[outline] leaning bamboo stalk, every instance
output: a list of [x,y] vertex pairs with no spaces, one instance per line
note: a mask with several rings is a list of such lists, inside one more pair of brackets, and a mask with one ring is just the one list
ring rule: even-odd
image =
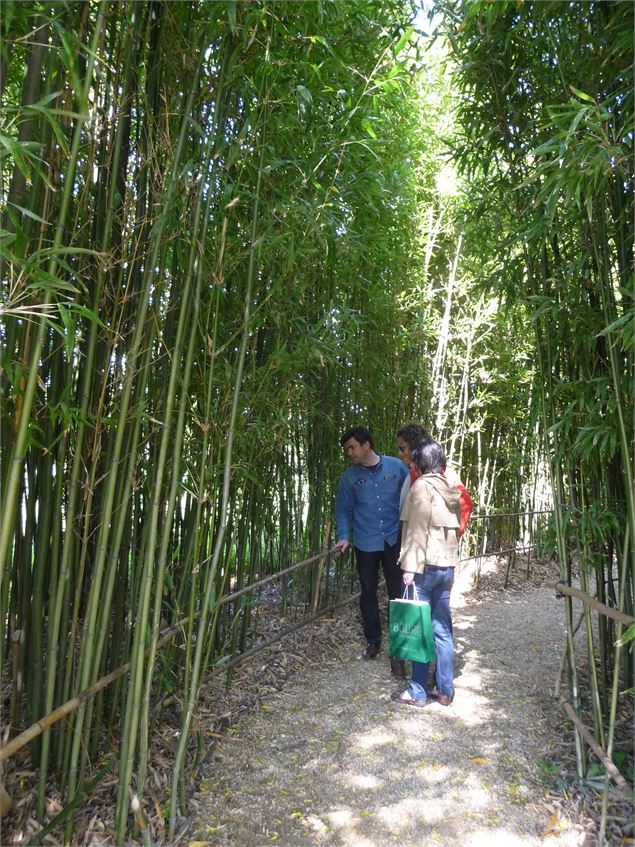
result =
[[280,578],[282,576],[313,563],[319,561],[332,554],[332,549],[322,552],[292,565],[267,577],[266,577],[230,594],[226,595],[219,599],[219,603],[225,604],[236,599],[244,594]]
[[606,771],[614,781],[622,793],[630,800],[632,799],[632,789],[619,770],[608,756],[606,752],[599,744],[591,732],[580,719],[571,704],[567,701],[562,699],[561,702],[567,715],[574,724],[578,732],[584,739],[599,759]]
[[592,607],[602,614],[625,625],[629,625],[635,623],[635,618],[619,610],[609,606],[599,601],[590,595],[572,586],[569,586],[561,582],[548,582],[548,587],[555,589],[558,594],[566,595],[577,598],[586,604]]
[[42,828],[35,834],[27,844],[28,847],[41,844],[43,839],[58,826],[68,818],[87,796],[89,796],[111,769],[115,761],[114,754],[99,770],[97,773],[89,782],[82,785],[79,790],[69,803]]
[[[23,747],[54,725],[63,718],[72,713],[102,690],[127,673],[130,669],[132,663],[128,662],[109,673],[47,715],[40,719],[2,747],[0,751],[0,763],[10,758]],[[162,647],[182,631],[182,627],[188,622],[189,618],[185,617],[180,620],[171,628],[165,632],[157,644],[157,648]]]

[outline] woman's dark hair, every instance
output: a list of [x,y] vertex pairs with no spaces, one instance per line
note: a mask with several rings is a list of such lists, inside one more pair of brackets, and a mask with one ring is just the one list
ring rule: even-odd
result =
[[419,444],[422,440],[429,438],[429,435],[422,426],[413,422],[404,426],[397,431],[396,436],[401,438],[407,442],[410,446],[412,448]]
[[446,459],[443,447],[436,441],[431,439],[423,442],[415,447],[412,454],[413,462],[420,474],[435,473],[440,473],[446,468]]
[[345,445],[347,441],[353,438],[361,444],[368,442],[370,445],[371,449],[374,449],[374,445],[372,433],[367,427],[361,426],[357,426],[344,433],[340,439],[341,446]]

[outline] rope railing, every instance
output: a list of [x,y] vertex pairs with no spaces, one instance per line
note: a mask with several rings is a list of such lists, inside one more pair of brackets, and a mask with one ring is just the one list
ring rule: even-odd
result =
[[500,555],[504,555],[514,553],[522,553],[531,550],[535,550],[535,544],[516,547],[493,551],[489,552],[485,552],[468,557],[462,558],[458,561],[461,563],[478,559],[488,558]]
[[553,513],[554,509],[550,509],[546,510],[541,510],[510,513],[497,513],[477,515],[470,515],[470,521],[498,518],[521,517],[521,516],[532,515],[549,514]]

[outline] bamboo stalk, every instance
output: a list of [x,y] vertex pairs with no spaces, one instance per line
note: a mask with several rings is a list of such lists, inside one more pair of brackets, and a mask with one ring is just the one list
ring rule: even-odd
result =
[[[131,666],[130,661],[106,675],[47,715],[37,721],[13,739],[0,748],[0,762],[5,761],[60,720],[75,711],[84,703],[91,699],[99,692],[128,672]],[[184,625],[188,622],[189,618],[185,617],[169,630],[164,633],[157,646],[161,647],[181,632]]]
[[[622,622],[618,622],[611,694],[607,747],[607,757],[612,763],[612,755],[616,724],[620,677],[620,664],[619,660],[622,647]],[[619,604],[623,606],[626,590],[626,577],[628,566],[628,554],[629,528],[627,525],[625,536],[624,554],[622,559]],[[603,843],[608,809],[608,778],[613,775],[606,769],[605,785],[603,790],[599,843]],[[631,801],[633,798],[632,787],[631,789]]]
[[632,800],[632,788],[625,779],[609,757],[606,752],[599,744],[593,735],[583,722],[579,718],[572,705],[567,701],[561,699],[562,706],[579,733],[584,739],[599,759],[608,774],[613,780],[622,794],[628,799]]
[[252,294],[256,272],[257,239],[259,202],[265,151],[264,138],[260,138],[261,145],[256,184],[254,195],[248,272],[244,303],[243,328],[239,351],[228,431],[226,440],[222,495],[218,531],[211,563],[207,574],[202,611],[199,620],[199,628],[190,683],[190,688],[186,694],[186,707],[175,761],[170,810],[169,840],[173,840],[175,831],[179,782],[184,762],[190,727],[199,690],[199,677],[202,664],[203,648],[216,569],[224,540],[224,535],[227,524],[227,509],[232,468],[231,463],[233,442],[247,345],[248,341]]
[[[322,576],[324,564],[324,559],[322,558],[319,563],[318,570],[314,583],[313,610],[314,615],[317,612],[320,600],[320,593]],[[327,553],[329,548],[329,544],[331,528],[331,522],[329,521],[326,526],[323,542],[323,553]],[[311,629],[309,636],[307,647],[307,653],[310,654],[313,637],[313,629]]]
[[580,600],[586,605],[590,606],[602,614],[625,625],[629,625],[635,623],[635,618],[617,609],[610,607],[588,594],[572,586],[567,585],[561,582],[547,582],[548,587],[555,589],[557,594],[574,597]]
[[[12,454],[9,475],[2,505],[2,517],[0,521],[0,586],[2,582],[14,527],[21,476],[26,451],[31,409],[35,395],[41,356],[48,326],[47,318],[43,316],[38,323],[36,339],[31,355],[28,376],[22,400],[22,404],[14,448]],[[64,234],[74,181],[74,174],[78,159],[81,136],[84,125],[88,117],[88,97],[91,84],[96,53],[106,8],[106,0],[100,0],[81,96],[81,110],[77,116],[61,201],[48,270],[49,276],[55,276],[59,261],[59,252]],[[51,295],[47,292],[43,299],[44,312],[51,305]]]

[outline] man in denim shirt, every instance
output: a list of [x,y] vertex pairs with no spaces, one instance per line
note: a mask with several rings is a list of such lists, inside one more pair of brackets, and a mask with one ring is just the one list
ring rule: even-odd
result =
[[[345,433],[340,440],[352,464],[341,477],[335,501],[337,532],[336,555],[343,552],[351,545],[350,534],[352,526],[354,548],[361,588],[360,608],[367,645],[362,654],[363,659],[373,659],[378,655],[381,641],[381,627],[377,594],[379,564],[382,564],[389,600],[402,595],[401,573],[397,562],[399,551],[397,542],[401,489],[408,472],[407,466],[397,459],[375,453],[371,431],[359,425]],[[406,672],[403,663],[391,658],[391,668],[394,674],[401,676]]]

